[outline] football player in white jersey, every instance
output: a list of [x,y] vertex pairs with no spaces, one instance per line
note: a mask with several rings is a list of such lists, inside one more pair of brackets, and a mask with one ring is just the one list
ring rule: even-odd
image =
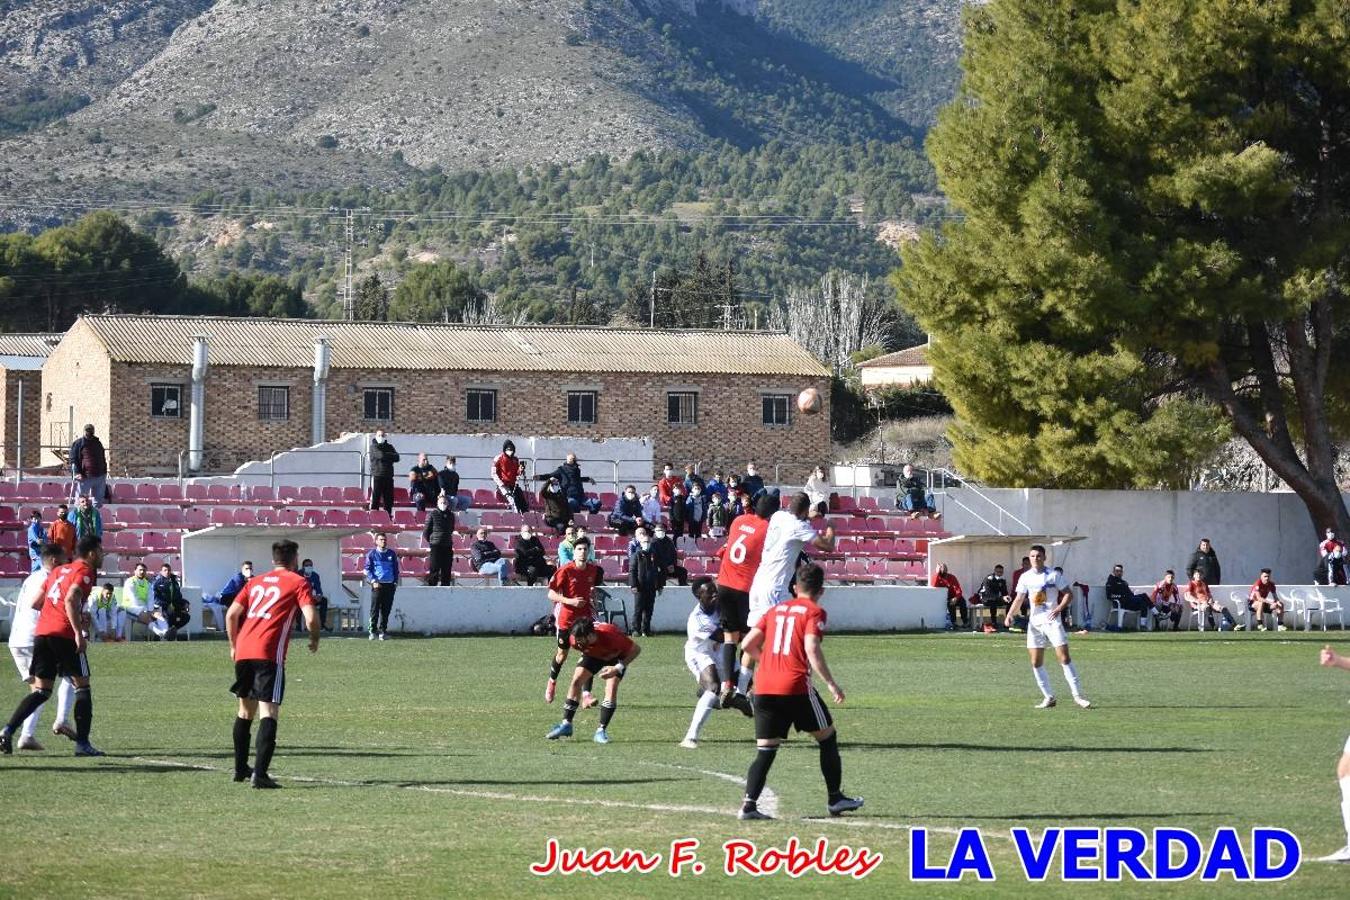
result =
[[694,713],[685,736],[679,746],[688,749],[697,749],[699,736],[712,711],[720,706],[717,660],[719,656],[722,634],[716,582],[707,576],[695,579],[690,588],[697,601],[687,619],[687,638],[684,650],[686,665],[698,684],[700,691]]
[[[32,605],[42,595],[46,581],[52,569],[67,562],[64,549],[54,544],[44,544],[40,550],[41,566],[26,578],[20,590],[8,641],[11,654],[22,681],[31,683],[30,669],[33,651],[34,633],[39,613]],[[58,728],[54,728],[53,734],[74,736],[74,731],[68,723],[73,702],[73,689],[69,678],[61,678],[58,689]],[[43,707],[39,706],[23,723],[17,746],[20,751],[41,751],[45,749],[36,736],[39,717]]]
[[1080,681],[1069,654],[1066,631],[1060,615],[1072,600],[1072,589],[1064,575],[1045,566],[1046,552],[1042,545],[1032,545],[1029,555],[1031,567],[1022,573],[1014,589],[1014,599],[1005,617],[1005,626],[1011,627],[1023,604],[1029,604],[1029,619],[1027,629],[1027,645],[1036,682],[1044,697],[1036,708],[1045,709],[1057,705],[1048,676],[1043,667],[1044,650],[1048,642],[1053,648],[1066,676],[1075,704],[1086,709],[1092,705],[1082,693]]
[[[1338,762],[1336,775],[1339,783],[1341,795],[1341,811],[1347,842],[1344,847],[1329,855],[1316,859],[1320,862],[1350,863],[1350,739],[1347,739],[1342,755]],[[1342,656],[1327,645],[1320,652],[1319,661],[1322,666],[1350,670],[1350,657]]]

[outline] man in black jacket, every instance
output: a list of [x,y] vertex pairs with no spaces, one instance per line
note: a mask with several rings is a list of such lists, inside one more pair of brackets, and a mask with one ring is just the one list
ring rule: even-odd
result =
[[1197,550],[1192,554],[1188,564],[1187,571],[1193,573],[1197,571],[1201,572],[1202,580],[1208,585],[1215,585],[1222,584],[1221,577],[1221,568],[1215,552],[1208,538],[1202,538],[1199,543]]
[[438,471],[437,476],[439,493],[449,497],[451,512],[462,512],[472,506],[470,498],[459,496],[460,476],[456,469],[456,456],[446,456],[443,468]]
[[558,467],[551,475],[558,480],[572,513],[579,512],[583,509],[591,513],[599,512],[601,504],[598,499],[586,497],[584,486],[587,483],[594,484],[594,479],[582,475],[575,453],[568,453],[563,464]]
[[537,581],[547,584],[556,570],[548,561],[546,551],[538,537],[534,536],[530,525],[523,524],[518,535],[513,538],[514,569],[518,577],[523,578],[528,586],[534,586]]
[[662,584],[663,576],[650,539],[644,529],[638,529],[637,534],[637,545],[630,550],[628,561],[629,565],[629,584],[634,593],[635,609],[634,636],[650,635],[651,622],[656,595]]
[[652,544],[652,549],[661,571],[662,577],[658,592],[664,589],[665,583],[671,579],[675,579],[681,587],[688,584],[688,573],[686,569],[678,564],[677,550],[674,540],[668,535],[664,526],[659,524],[655,526]]
[[400,460],[400,455],[388,441],[384,429],[380,427],[375,433],[368,448],[368,465],[371,478],[371,493],[369,510],[384,509],[391,520],[394,500],[394,472],[393,465]]
[[408,476],[410,500],[418,511],[425,511],[428,507],[433,505],[440,492],[438,471],[430,463],[426,453],[419,453],[417,462],[410,471]]
[[1139,613],[1139,628],[1142,630],[1152,625],[1151,616],[1153,606],[1148,595],[1135,592],[1123,576],[1123,564],[1116,564],[1106,580],[1105,590],[1108,601],[1119,605],[1122,609]]
[[993,572],[985,577],[977,592],[980,601],[990,613],[990,624],[985,626],[985,632],[994,631],[1001,626],[1003,619],[999,614],[1000,608],[1009,606],[1011,602],[1011,596],[1008,583],[1004,576],[1004,568],[1001,564],[995,566]]
[[500,585],[507,584],[508,562],[502,555],[501,551],[489,538],[489,529],[485,526],[480,526],[476,533],[476,539],[471,546],[471,567],[480,574],[496,576]]
[[100,509],[104,502],[108,469],[104,446],[96,435],[94,425],[88,423],[84,428],[84,434],[71,445],[69,461],[72,475],[77,484],[77,496],[89,495],[95,507]]
[[428,512],[424,526],[423,535],[429,549],[429,567],[425,582],[429,586],[448,586],[452,584],[453,541],[455,525],[455,514],[450,510],[448,495],[442,494],[437,500],[435,508]]

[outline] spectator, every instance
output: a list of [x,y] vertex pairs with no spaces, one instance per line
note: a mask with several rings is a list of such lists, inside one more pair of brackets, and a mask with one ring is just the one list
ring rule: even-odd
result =
[[1136,593],[1123,576],[1123,565],[1118,563],[1113,566],[1112,573],[1106,578],[1105,591],[1108,601],[1124,610],[1137,612],[1139,619],[1139,629],[1151,625],[1151,613],[1153,606],[1149,596],[1141,593]]
[[152,581],[151,590],[153,601],[151,631],[163,641],[171,641],[176,639],[178,631],[190,621],[189,604],[183,596],[178,577],[167,562],[161,566],[159,575]]
[[122,629],[122,611],[116,599],[114,585],[106,582],[100,590],[90,595],[93,608],[93,623],[100,640],[104,642],[117,642]]
[[408,473],[410,500],[418,511],[424,511],[433,504],[440,490],[438,471],[430,464],[426,453],[419,453],[417,462]]
[[[1072,629],[1076,623],[1079,629],[1074,634],[1087,634],[1092,628],[1089,598],[1090,586],[1082,582],[1072,581],[1070,592],[1070,601],[1061,613],[1061,617],[1066,629]],[[1053,569],[1057,576],[1067,581],[1062,567],[1057,566]]]
[[674,541],[669,535],[665,527],[659,524],[654,527],[651,544],[662,573],[662,583],[658,591],[663,590],[665,585],[669,580],[674,579],[681,587],[688,584],[688,574],[687,569],[679,565],[678,552]]
[[732,518],[729,506],[723,502],[723,493],[710,493],[707,520],[709,535],[713,538],[719,540],[725,536],[729,527]]
[[204,612],[208,610],[212,612],[217,629],[220,633],[225,633],[225,614],[246,583],[253,577],[253,565],[251,561],[245,560],[241,565],[239,571],[233,574],[218,594],[204,596],[202,602]]
[[685,501],[686,511],[686,532],[696,541],[702,535],[704,522],[707,517],[708,508],[707,499],[703,494],[703,487],[701,482],[695,481],[692,485],[688,496]]
[[437,472],[437,483],[440,494],[448,496],[451,512],[462,512],[473,506],[470,497],[459,495],[460,477],[456,469],[456,456],[446,456],[444,467]]
[[593,543],[588,536],[588,532],[585,526],[578,524],[576,527],[574,544],[581,543],[584,539],[587,552],[587,562],[594,564],[597,558],[597,553]]
[[1030,560],[1028,556],[1024,556],[1021,561],[1020,567],[1013,572],[1012,578],[1009,583],[1011,591],[1015,595],[1017,588],[1017,584],[1021,577],[1030,567]]
[[961,628],[969,628],[969,614],[967,604],[960,583],[954,574],[950,573],[946,563],[940,563],[936,573],[932,576],[931,587],[946,589],[946,603],[948,614],[948,630],[952,630],[959,616]]
[[133,575],[124,582],[120,604],[126,618],[122,619],[123,628],[121,635],[123,640],[129,639],[131,622],[136,621],[146,625],[151,624],[153,603],[151,582],[147,577],[147,568],[144,563],[137,563],[133,570]]
[[810,500],[813,509],[817,509],[822,516],[828,514],[829,484],[824,466],[817,465],[806,481],[804,491]]
[[653,485],[642,501],[642,519],[647,524],[653,526],[663,520],[663,511],[664,507],[660,500],[659,491],[659,485]]
[[756,464],[752,461],[747,463],[745,476],[741,479],[741,487],[749,496],[752,503],[758,500],[759,496],[766,492],[764,480],[758,473]]
[[502,555],[501,551],[489,537],[489,529],[481,525],[476,532],[476,539],[471,546],[471,567],[480,574],[496,576],[500,585],[506,585],[509,571],[508,562]]
[[671,486],[671,498],[666,508],[666,514],[671,534],[676,540],[686,534],[686,526],[689,512],[683,492],[682,483]]
[[608,517],[608,524],[619,534],[625,536],[631,535],[643,520],[642,502],[638,499],[635,486],[628,484],[616,502],[615,507]]
[[429,586],[449,586],[453,584],[453,544],[456,522],[454,513],[451,508],[451,496],[442,492],[436,499],[435,507],[427,514],[422,534],[428,548],[428,572],[424,583]]
[[674,467],[668,462],[663,465],[662,476],[657,482],[658,494],[662,509],[668,509],[675,486],[683,489],[683,479],[674,473]]
[[1253,585],[1249,593],[1248,603],[1256,630],[1265,631],[1264,615],[1267,611],[1274,615],[1278,631],[1288,631],[1283,622],[1285,609],[1272,576],[1272,569],[1262,568],[1257,580]]
[[559,482],[555,476],[550,475],[539,493],[539,499],[543,507],[543,515],[545,524],[554,529],[556,533],[562,534],[572,519],[572,510]]
[[753,514],[755,505],[751,500],[750,495],[738,487],[733,493],[732,514],[733,519],[741,515]]
[[905,464],[902,469],[902,473],[897,492],[897,507],[910,512],[910,518],[915,519],[925,514],[930,518],[937,518],[941,515],[937,512],[933,494],[928,491],[926,481],[918,475],[911,464]]
[[579,512],[584,509],[590,513],[599,512],[601,504],[598,499],[586,496],[584,484],[594,484],[594,479],[581,474],[576,454],[568,452],[564,462],[551,475],[557,480],[568,505],[573,513]]
[[36,572],[42,567],[41,548],[47,541],[46,531],[42,524],[40,511],[35,509],[31,512],[26,534],[31,567],[30,572]]
[[371,478],[371,491],[369,508],[373,510],[384,509],[391,520],[394,501],[394,464],[400,461],[400,456],[392,444],[388,442],[385,430],[379,427],[375,432],[368,448],[368,467]]
[[1165,572],[1162,580],[1156,584],[1150,598],[1153,604],[1154,615],[1163,618],[1169,619],[1173,631],[1179,628],[1184,608],[1182,595],[1179,587],[1175,582],[1175,572],[1169,568]]
[[396,552],[387,546],[387,534],[377,533],[375,537],[375,547],[368,551],[363,568],[364,579],[371,586],[370,618],[368,634],[368,640],[386,640],[388,622],[400,576],[399,561]]
[[727,502],[728,489],[723,477],[723,473],[717,469],[705,485],[705,492],[708,496],[711,503],[711,497],[720,496],[723,503]]
[[995,631],[1002,618],[999,614],[999,608],[1011,605],[1011,594],[1007,581],[1004,576],[1004,567],[1000,564],[995,566],[993,572],[985,577],[978,591],[979,600],[989,611],[991,619],[991,624],[986,624],[984,631],[989,634]]
[[89,497],[96,508],[101,508],[107,495],[107,479],[108,469],[105,448],[95,433],[95,425],[85,424],[83,436],[75,441],[71,446],[69,460],[72,475],[76,483],[76,492],[79,497]]
[[1214,598],[1203,576],[1203,571],[1197,568],[1192,571],[1191,579],[1183,593],[1184,598],[1197,618],[1203,611],[1208,628],[1214,628],[1213,612],[1219,612],[1222,616],[1222,630],[1234,629],[1236,623],[1231,613]]
[[728,476],[725,483],[727,492],[727,502],[734,503],[737,496],[742,490],[740,478],[737,474],[733,473]]
[[706,482],[697,472],[694,464],[690,463],[684,466],[684,476],[683,483],[685,496],[690,496],[693,487],[696,483],[706,494]]
[[519,484],[525,474],[523,463],[517,458],[515,444],[509,439],[503,442],[502,452],[492,462],[492,477],[499,494],[515,512],[522,513],[528,511],[528,503],[523,490]]
[[89,534],[101,538],[103,533],[103,524],[100,511],[93,503],[88,495],[81,495],[76,502],[76,509],[68,513],[67,518],[74,529],[74,537],[77,542]]
[[628,555],[629,584],[634,594],[635,606],[634,635],[650,635],[651,621],[656,595],[663,585],[662,571],[650,539],[645,530],[637,532],[635,546],[631,546]]
[[556,569],[548,563],[545,549],[537,536],[533,536],[530,524],[523,524],[518,535],[513,538],[514,568],[517,577],[525,580],[527,586],[533,587],[538,581],[546,586]]
[[[316,604],[321,630],[330,631],[327,623],[328,601],[323,592],[321,579],[311,559],[306,558],[302,562],[301,571],[309,583],[311,592]],[[303,625],[303,617],[297,617],[297,630]]]
[[1187,571],[1194,573],[1198,570],[1201,574],[1201,580],[1208,585],[1222,584],[1220,565],[1216,554],[1208,538],[1201,538],[1197,549],[1189,559]]
[[1328,527],[1325,532],[1325,539],[1319,546],[1319,563],[1314,579],[1315,583],[1327,585],[1344,585],[1347,581],[1346,564],[1346,545],[1338,539],[1334,530]]
[[560,569],[572,561],[572,555],[576,534],[576,527],[570,524],[565,530],[563,537],[558,546],[557,553],[557,564],[556,569]]

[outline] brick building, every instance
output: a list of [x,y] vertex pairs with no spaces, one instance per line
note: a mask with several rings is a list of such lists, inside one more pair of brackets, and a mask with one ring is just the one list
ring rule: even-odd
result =
[[[51,353],[42,375],[42,436],[45,443],[63,445],[86,423],[93,423],[107,446],[115,475],[174,471],[192,448],[194,355],[204,343],[205,366],[198,365],[204,468],[224,467],[354,432],[492,433],[510,436],[651,437],[656,459],[710,464],[755,459],[765,466],[784,461],[783,478],[801,478],[812,464],[829,461],[829,372],[788,336],[779,333],[453,325],[172,316],[93,315],[80,318]],[[808,386],[819,389],[826,404],[820,415],[802,415],[796,410],[795,396]]]
[[42,461],[40,454],[41,371],[44,361],[61,338],[62,334],[20,333],[0,335],[0,407],[3,411],[3,420],[0,424],[0,458],[6,468],[15,467],[22,444],[22,465],[26,467],[59,462],[53,455]]

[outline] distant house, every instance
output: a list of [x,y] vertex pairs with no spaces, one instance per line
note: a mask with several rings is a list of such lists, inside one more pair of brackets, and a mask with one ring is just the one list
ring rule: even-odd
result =
[[[3,419],[0,423],[0,458],[6,468],[21,463],[28,467],[40,465],[41,370],[46,359],[63,335],[42,333],[0,334],[0,406],[3,410]],[[22,461],[18,456],[22,446]]]
[[902,387],[931,382],[933,375],[933,368],[929,360],[929,344],[923,344],[884,355],[858,364],[862,388]]

